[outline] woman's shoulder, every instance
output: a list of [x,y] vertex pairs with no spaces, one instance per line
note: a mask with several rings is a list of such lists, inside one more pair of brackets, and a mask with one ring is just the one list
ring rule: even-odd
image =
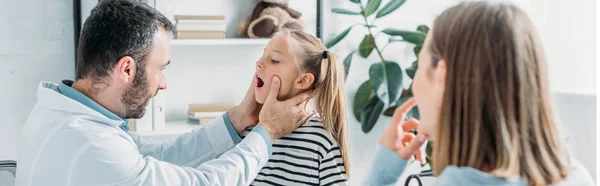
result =
[[580,185],[582,186],[595,185],[593,180],[592,177],[588,171],[582,164],[575,160],[571,160],[571,167],[572,167],[571,171],[565,180],[564,180],[557,184],[553,184],[556,186],[567,185]]
[[[443,171],[437,179],[436,185],[463,185],[467,184],[486,185],[519,185],[528,185],[522,178],[518,177],[511,179],[506,179],[500,178],[473,168],[468,167],[464,167],[448,166]],[[588,171],[580,163],[576,161],[572,161],[572,170],[569,174],[567,178],[557,184],[553,184],[554,186],[571,185],[579,185],[583,186],[594,185],[594,181]]]

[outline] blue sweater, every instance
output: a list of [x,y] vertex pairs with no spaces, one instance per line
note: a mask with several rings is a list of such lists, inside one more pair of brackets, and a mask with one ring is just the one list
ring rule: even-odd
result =
[[[438,186],[463,185],[474,185],[513,186],[523,186],[528,185],[522,178],[506,179],[500,178],[470,167],[465,167],[447,166],[437,178],[434,185]],[[382,146],[378,146],[373,165],[366,180],[362,185],[395,185],[398,179],[405,169],[408,162],[400,157],[393,151]],[[570,185],[582,186],[595,185],[589,173],[581,164],[576,161],[572,161],[573,170],[568,177],[557,185],[561,185],[572,186]]]

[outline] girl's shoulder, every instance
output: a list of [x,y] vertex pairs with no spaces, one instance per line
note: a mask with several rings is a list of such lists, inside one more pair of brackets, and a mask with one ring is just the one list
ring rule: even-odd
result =
[[301,126],[288,135],[281,138],[275,141],[275,144],[281,143],[284,144],[288,144],[301,145],[306,148],[310,148],[321,152],[321,154],[328,153],[333,150],[339,149],[338,142],[333,137],[330,132],[326,130],[323,123],[319,117],[313,115]]

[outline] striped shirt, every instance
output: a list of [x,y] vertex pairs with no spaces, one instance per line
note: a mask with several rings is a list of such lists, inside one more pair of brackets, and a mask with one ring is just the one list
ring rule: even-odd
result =
[[[256,186],[271,185],[349,185],[346,178],[344,165],[341,152],[337,142],[324,128],[322,123],[318,117],[311,117],[301,126],[290,134],[275,141],[272,147],[272,155],[267,163],[260,171],[258,175],[251,184]],[[241,135],[243,137],[248,133],[245,133]]]

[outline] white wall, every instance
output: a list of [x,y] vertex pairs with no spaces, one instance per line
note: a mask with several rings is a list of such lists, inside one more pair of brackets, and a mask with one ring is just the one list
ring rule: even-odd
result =
[[72,0],[0,0],[0,15],[0,71],[0,84],[3,88],[0,92],[0,119],[0,159],[16,159],[17,139],[23,124],[30,110],[36,102],[36,90],[40,81],[60,81],[60,80],[74,77],[74,50],[72,8]]
[[[554,91],[557,114],[564,130],[563,133],[570,138],[569,144],[576,158],[587,167],[591,174],[595,175],[596,152],[595,147],[596,108],[595,49],[595,37],[596,24],[594,14],[595,1],[580,0],[566,1],[553,0],[549,1],[518,0],[514,3],[521,6],[529,15],[538,28],[548,58],[551,87]],[[435,17],[440,14],[443,10],[465,0],[408,0],[399,10],[374,23],[381,29],[392,27],[402,29],[412,30],[421,24],[431,25]],[[382,131],[389,125],[390,117],[382,116],[371,132],[365,135],[361,130],[360,123],[352,116],[349,120],[352,172],[352,184],[360,184],[370,167],[373,155],[374,146],[378,141]],[[360,10],[357,6],[347,0],[336,0],[327,2],[325,22],[326,37],[330,38],[354,23],[363,23],[361,17],[334,14],[329,11],[332,7],[339,7],[354,10]],[[347,80],[346,91],[348,103],[352,103],[353,96],[361,83],[368,79],[368,70],[371,64],[379,60],[374,51],[367,60],[355,55]],[[383,53],[385,57],[397,62],[404,68],[416,59],[409,44],[397,43],[389,46]],[[366,32],[364,28],[355,27],[346,38],[335,46],[331,50],[343,58],[352,50],[356,50]],[[407,172],[414,173],[418,171],[419,166],[415,164]],[[377,37],[378,43],[387,41],[387,37]],[[409,85],[409,78],[405,78],[405,86]],[[385,5],[388,1],[384,0],[381,5]],[[401,180],[403,185],[405,174]]]

